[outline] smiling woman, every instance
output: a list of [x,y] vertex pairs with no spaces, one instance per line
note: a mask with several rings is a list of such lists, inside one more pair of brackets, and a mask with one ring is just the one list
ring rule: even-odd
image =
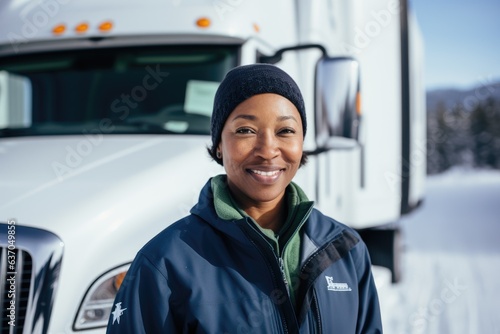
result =
[[115,307],[108,324],[108,333],[354,333],[382,333],[378,299],[366,246],[354,230],[320,213],[299,186],[291,181],[304,162],[303,143],[307,127],[304,103],[299,88],[290,76],[274,65],[256,64],[236,67],[225,76],[216,93],[211,121],[212,145],[208,150],[213,159],[225,168],[226,174],[212,177],[202,190],[198,202],[191,210],[190,215],[169,226],[141,249],[127,273],[114,302]]
[[[281,223],[286,217],[284,197],[285,191],[299,168],[303,152],[303,135],[301,118],[297,109],[288,99],[276,94],[259,94],[248,99],[237,106],[223,128],[221,141],[217,150],[218,156],[222,156],[222,160],[227,174],[227,182],[230,190],[239,206],[259,223],[263,227],[270,228],[277,233]],[[270,216],[269,212],[276,212]]]

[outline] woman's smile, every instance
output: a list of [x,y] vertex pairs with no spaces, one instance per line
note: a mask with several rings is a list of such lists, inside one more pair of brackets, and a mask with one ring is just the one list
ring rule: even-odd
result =
[[283,174],[284,170],[284,169],[263,170],[255,169],[248,169],[248,172],[251,173],[252,177],[258,182],[266,184],[271,184],[277,181],[279,177]]

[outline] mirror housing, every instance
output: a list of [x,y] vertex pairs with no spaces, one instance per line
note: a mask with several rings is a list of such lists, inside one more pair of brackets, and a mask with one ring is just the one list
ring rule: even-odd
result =
[[360,67],[358,62],[354,58],[346,57],[331,58],[329,57],[324,57],[319,60],[316,69],[315,98],[315,112],[316,142],[318,149],[322,151],[330,149],[346,149],[354,147],[358,145],[358,137],[361,118],[360,105]]
[[283,53],[290,51],[296,51],[310,49],[319,49],[322,53],[323,57],[327,57],[327,52],[324,46],[317,44],[303,44],[294,46],[287,47],[280,49],[273,55],[268,56],[262,54],[258,54],[257,59],[258,57],[258,62],[262,63],[275,64],[282,60]]

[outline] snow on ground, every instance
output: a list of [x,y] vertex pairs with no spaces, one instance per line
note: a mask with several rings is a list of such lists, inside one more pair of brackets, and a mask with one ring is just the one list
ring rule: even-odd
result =
[[403,257],[403,280],[394,285],[382,280],[377,280],[385,334],[414,334],[418,333],[433,334],[500,334],[500,171],[483,171],[456,169],[443,174],[428,177],[425,201],[420,208],[401,221],[405,247]]

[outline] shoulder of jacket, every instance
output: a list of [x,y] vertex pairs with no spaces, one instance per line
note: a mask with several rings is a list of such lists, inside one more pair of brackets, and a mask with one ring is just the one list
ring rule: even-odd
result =
[[159,258],[163,258],[172,252],[177,252],[181,251],[183,246],[185,237],[188,236],[196,235],[199,229],[206,227],[206,224],[201,223],[198,217],[191,214],[169,225],[149,240],[138,252],[153,262]]
[[325,215],[315,208],[310,217],[311,220],[306,229],[306,233],[308,237],[317,247],[321,247],[331,243],[335,243],[337,247],[349,252],[355,261],[359,261],[366,257],[368,250],[359,233],[353,228],[345,224],[340,222],[333,218]]
[[306,232],[310,238],[314,239],[317,238],[324,242],[328,242],[332,240],[340,237],[343,235],[350,235],[354,239],[359,241],[361,238],[359,234],[356,230],[349,226],[329,216],[324,215],[322,212],[314,208],[309,218],[309,224],[307,225]]

